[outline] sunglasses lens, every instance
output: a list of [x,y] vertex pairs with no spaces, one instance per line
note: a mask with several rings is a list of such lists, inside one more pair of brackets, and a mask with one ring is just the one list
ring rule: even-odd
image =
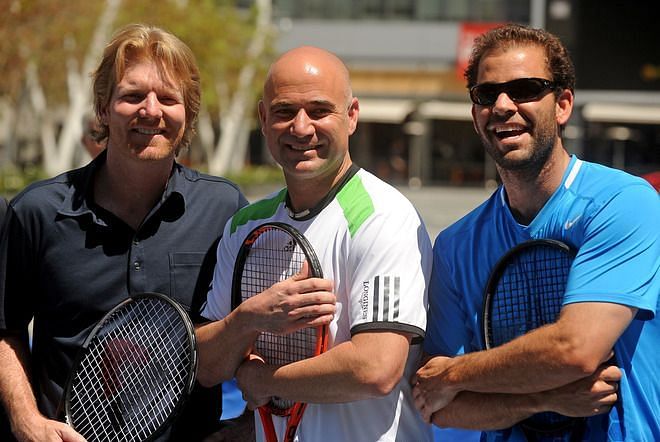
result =
[[508,89],[505,91],[510,98],[515,101],[528,101],[536,98],[546,89],[543,82],[533,79],[523,79],[517,80],[508,83]]
[[474,103],[482,105],[492,105],[496,100],[499,94],[499,88],[497,84],[491,84],[487,83],[473,87],[470,91],[471,98]]
[[546,80],[535,78],[523,78],[504,83],[486,83],[477,85],[470,90],[470,95],[473,102],[477,104],[489,106],[494,104],[500,94],[505,93],[509,98],[515,102],[522,102],[536,100],[547,90],[553,87],[552,83]]

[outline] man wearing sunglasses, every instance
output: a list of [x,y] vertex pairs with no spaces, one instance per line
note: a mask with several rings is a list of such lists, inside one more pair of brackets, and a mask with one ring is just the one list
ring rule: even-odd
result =
[[[655,373],[660,364],[660,322],[658,318],[660,285],[660,239],[657,224],[660,214],[658,195],[644,180],[613,169],[584,161],[565,151],[561,134],[573,110],[575,77],[572,63],[561,41],[549,33],[517,25],[508,25],[492,30],[477,39],[466,72],[474,126],[488,154],[494,159],[502,184],[486,202],[440,234],[435,242],[429,317],[424,350],[430,355],[413,380],[416,405],[425,419],[437,425],[484,430],[485,441],[524,441],[526,435],[517,423],[540,411],[553,411],[564,415],[587,417],[583,431],[551,440],[620,440],[641,441],[660,440],[660,381]],[[553,238],[567,243],[578,251],[570,272],[559,320],[494,349],[485,351],[481,327],[484,290],[490,271],[505,252],[517,244],[533,238]]]

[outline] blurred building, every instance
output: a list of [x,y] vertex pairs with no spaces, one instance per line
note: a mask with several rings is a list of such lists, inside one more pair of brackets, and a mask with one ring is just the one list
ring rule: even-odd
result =
[[361,102],[360,124],[351,144],[352,156],[357,163],[392,183],[479,185],[496,180],[495,168],[487,157],[472,127],[469,101],[462,74],[474,36],[499,23],[517,22],[545,28],[561,37],[573,55],[577,72],[576,108],[565,134],[568,149],[586,158],[641,174],[660,169],[660,33],[653,21],[658,15],[658,2],[631,2],[605,0],[273,0],[274,24],[277,30],[276,50],[281,52],[303,44],[315,45],[333,51],[346,62],[352,74],[354,92]]

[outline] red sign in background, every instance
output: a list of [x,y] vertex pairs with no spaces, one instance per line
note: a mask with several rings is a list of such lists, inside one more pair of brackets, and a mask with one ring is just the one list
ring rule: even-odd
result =
[[459,79],[463,79],[464,72],[467,67],[473,45],[474,39],[485,32],[491,29],[501,25],[501,23],[479,23],[463,22],[460,26],[458,40],[456,67],[456,74]]

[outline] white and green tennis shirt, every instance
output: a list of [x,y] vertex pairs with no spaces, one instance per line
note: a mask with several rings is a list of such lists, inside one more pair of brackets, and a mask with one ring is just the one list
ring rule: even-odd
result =
[[[404,375],[395,389],[386,397],[340,404],[309,404],[298,431],[299,441],[356,440],[364,441],[397,440],[423,441],[432,439],[430,427],[423,423],[413,404],[409,379],[417,368],[426,326],[427,292],[432,260],[431,245],[426,228],[412,204],[394,188],[363,169],[353,166],[342,180],[317,207],[305,214],[292,214],[287,205],[287,193],[284,189],[242,209],[227,223],[218,250],[218,260],[211,289],[202,316],[212,320],[224,318],[231,310],[231,285],[235,259],[242,242],[251,230],[262,223],[276,221],[291,224],[307,237],[317,254],[325,277],[333,281],[337,300],[336,316],[330,325],[329,348],[351,339],[352,334],[373,330],[389,330],[406,332],[414,335]],[[284,421],[275,426],[281,438],[285,426]],[[257,424],[258,439],[262,439],[261,425]]]

